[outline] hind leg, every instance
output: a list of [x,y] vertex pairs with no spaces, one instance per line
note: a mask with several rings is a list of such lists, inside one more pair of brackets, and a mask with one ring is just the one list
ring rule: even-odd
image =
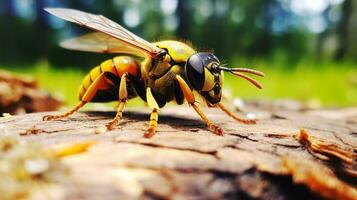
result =
[[46,115],[42,117],[43,121],[49,121],[53,120],[62,119],[67,117],[71,115],[76,112],[86,104],[88,102],[80,101],[78,104],[71,109],[63,114],[59,115]]
[[66,113],[58,115],[47,115],[43,117],[43,121],[48,121],[62,119],[67,117],[78,111],[81,108],[87,103],[91,101],[95,95],[98,89],[99,88],[104,85],[107,85],[109,80],[105,77],[104,73],[101,73],[96,79],[89,87],[86,91],[78,104],[68,111]]

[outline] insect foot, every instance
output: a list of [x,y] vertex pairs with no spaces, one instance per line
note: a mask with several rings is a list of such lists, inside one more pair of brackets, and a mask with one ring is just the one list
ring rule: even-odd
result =
[[48,121],[55,120],[57,117],[53,115],[45,115],[47,116],[43,116],[42,120],[44,121]]
[[209,126],[209,129],[215,134],[221,136],[223,136],[223,130],[219,127],[213,124]]
[[257,123],[257,121],[255,120],[241,120],[243,121],[239,121],[243,123],[243,124],[247,124],[252,125]]
[[113,130],[114,127],[117,122],[116,121],[112,121],[114,122],[111,122],[107,124],[106,125],[107,130],[109,131]]
[[143,137],[146,138],[151,138],[155,135],[156,131],[156,128],[154,127],[149,127],[146,133],[145,132]]

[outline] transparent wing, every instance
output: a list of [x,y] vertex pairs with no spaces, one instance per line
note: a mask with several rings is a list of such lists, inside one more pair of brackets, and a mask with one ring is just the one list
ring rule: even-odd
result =
[[79,37],[66,40],[60,43],[60,46],[67,49],[91,52],[102,53],[117,53],[130,54],[144,56],[146,55],[141,53],[143,52],[137,50],[137,48],[131,46],[121,42],[118,42],[118,40],[104,33],[99,32],[96,32],[87,34],[84,35]]
[[[85,39],[74,39],[77,45],[81,46],[80,48],[84,47],[86,45],[87,47],[83,49],[78,49],[79,50],[83,50],[90,51],[88,48],[89,46],[85,44],[78,44],[82,41],[87,41],[87,44],[90,38],[94,38],[96,42],[106,40],[116,44],[110,44],[110,46],[117,46],[121,45],[121,47],[129,49],[131,53],[143,55],[148,55],[152,57],[157,57],[163,50],[141,38],[132,33],[113,21],[101,15],[97,15],[84,12],[78,10],[61,8],[46,8],[45,10],[50,13],[58,17],[71,22],[76,23],[80,25],[94,30],[102,33],[108,37],[106,38],[98,34],[94,37],[89,35],[81,36]],[[70,45],[66,42],[70,49],[74,49],[74,45]],[[100,40],[95,38],[99,36]],[[102,48],[104,45],[102,43]],[[108,44],[108,42],[105,43]]]

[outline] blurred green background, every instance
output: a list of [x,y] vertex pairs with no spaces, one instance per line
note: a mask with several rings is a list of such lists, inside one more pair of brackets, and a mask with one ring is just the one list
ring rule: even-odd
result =
[[233,95],[248,99],[272,99],[291,98],[314,104],[326,106],[346,106],[357,105],[357,1],[345,0],[254,0],[247,1],[229,0],[108,0],[104,1],[96,0],[1,0],[0,5],[0,67],[12,71],[34,75],[39,81],[42,87],[49,89],[52,93],[62,96],[70,106],[76,102],[78,88],[84,75],[93,67],[114,55],[70,51],[59,48],[58,41],[83,34],[88,31],[78,26],[68,23],[46,13],[43,7],[67,7],[103,15],[117,22],[148,41],[155,41],[163,39],[176,39],[190,42],[199,50],[214,51],[217,56],[232,67],[252,67],[266,72],[266,77],[260,80],[264,86],[263,90],[258,91],[242,79],[227,75],[224,88]]

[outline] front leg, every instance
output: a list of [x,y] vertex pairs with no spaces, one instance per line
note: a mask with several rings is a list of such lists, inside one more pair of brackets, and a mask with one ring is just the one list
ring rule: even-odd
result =
[[219,135],[223,135],[223,132],[221,128],[213,124],[202,111],[197,105],[196,100],[195,102],[195,97],[193,93],[185,81],[178,75],[177,74],[176,78],[185,97],[185,98],[190,105],[194,108],[197,113],[201,118],[207,125],[211,131],[215,134]]
[[227,108],[220,102],[220,103],[217,104],[217,105],[221,110],[234,119],[239,122],[245,124],[256,124],[256,120],[247,119],[243,119],[239,117],[234,113]]

